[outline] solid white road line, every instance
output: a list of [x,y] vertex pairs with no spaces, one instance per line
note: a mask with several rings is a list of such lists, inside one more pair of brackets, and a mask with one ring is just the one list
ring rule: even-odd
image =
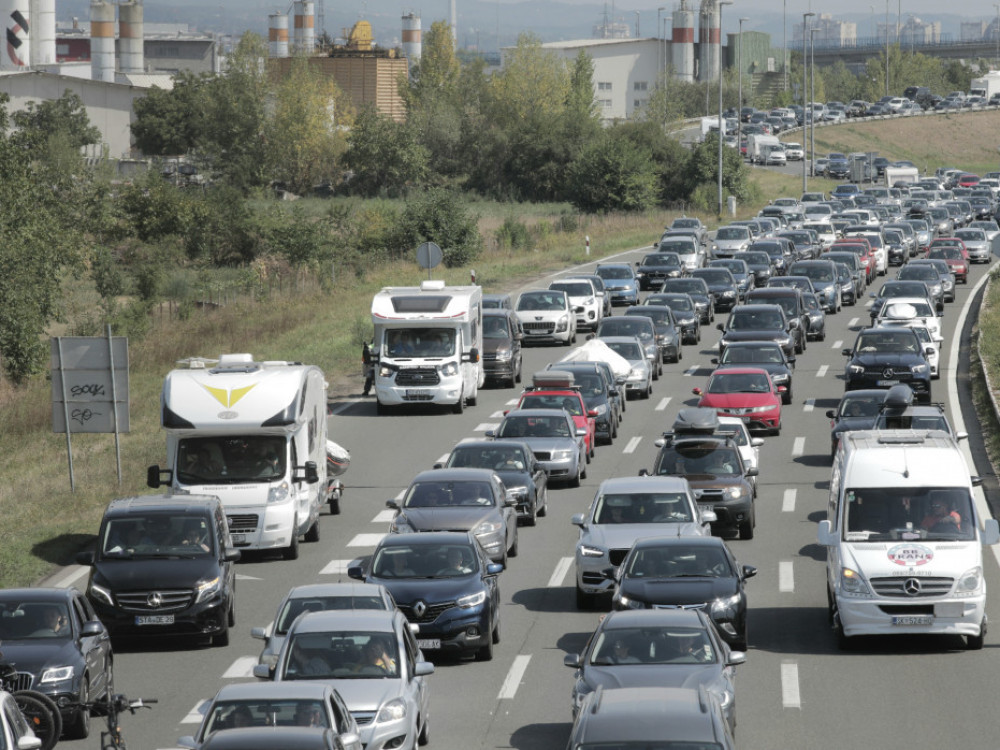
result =
[[672,401],[671,397],[665,397],[659,401],[655,408],[655,411],[664,411],[669,403]]
[[395,510],[388,508],[378,513],[372,520],[371,523],[390,523],[396,514]]
[[838,340],[833,343],[833,344],[831,348],[834,350],[838,350],[843,348],[843,340]]
[[547,587],[553,588],[562,586],[565,578],[570,568],[573,564],[575,558],[569,557],[563,557],[558,562],[552,575],[547,583]]
[[531,655],[526,655],[522,654],[515,657],[514,661],[502,685],[497,697],[498,700],[511,699],[515,697],[518,688],[528,665],[531,659]]
[[251,656],[244,656],[236,659],[223,675],[223,679],[243,679],[252,677],[253,668],[258,662],[257,657]]
[[634,452],[642,440],[642,436],[636,436],[631,438],[624,449],[622,453],[629,454]]
[[353,560],[332,560],[318,573],[321,575],[341,575],[346,574],[348,565]]
[[474,428],[474,432],[485,432],[489,430],[493,430],[499,427],[499,423],[481,423]]
[[794,512],[795,508],[797,489],[791,488],[785,490],[783,495],[782,512],[788,512],[786,513]]
[[205,712],[211,701],[207,700],[202,700],[197,703],[187,715],[182,719],[180,723],[199,723],[203,720]]
[[345,545],[351,547],[374,547],[384,538],[385,534],[381,533],[359,533]]
[[47,584],[52,587],[63,588],[68,588],[72,587],[80,580],[89,575],[90,570],[90,566],[70,565],[58,576],[53,579]]
[[825,364],[820,366],[816,373],[816,377],[820,378],[825,376],[829,369],[828,365]]
[[782,703],[785,708],[801,708],[801,700],[799,686],[798,667],[796,662],[786,662],[781,664],[780,670],[781,680]]
[[807,413],[813,411],[815,407],[815,398],[811,398],[804,401],[803,411]]
[[779,561],[779,592],[786,593],[794,592],[794,573],[792,561]]
[[795,437],[792,450],[792,456],[799,456],[804,453],[805,441],[805,437]]

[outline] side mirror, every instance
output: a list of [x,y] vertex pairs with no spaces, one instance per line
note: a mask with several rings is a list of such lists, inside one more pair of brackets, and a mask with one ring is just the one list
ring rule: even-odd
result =
[[699,514],[702,523],[714,523],[718,521],[718,517],[716,512],[710,508],[700,509]]
[[356,580],[364,580],[364,574],[363,569],[361,565],[352,565],[347,567],[347,574],[349,578]]
[[835,419],[836,417],[836,411],[831,409],[826,411],[825,414],[826,417],[831,419]]
[[852,352],[853,351],[849,348],[844,348],[842,351],[842,355],[845,356],[851,356]]
[[585,514],[579,513],[581,514],[574,514],[571,518],[571,524],[580,527],[582,530],[586,525],[586,518]]
[[152,465],[147,468],[147,486],[154,489],[164,485],[172,484],[173,474],[172,470],[166,469],[162,469],[157,465]]
[[478,348],[473,347],[469,350],[468,354],[462,358],[472,363],[478,363],[480,360],[480,354]]
[[696,387],[692,389],[692,393],[695,395],[701,396],[703,393],[702,389],[700,387]]
[[394,498],[392,499],[386,500],[385,505],[388,508],[395,510],[400,510],[399,501]]
[[817,536],[819,544],[827,547],[836,545],[837,541],[832,529],[832,523],[828,518],[819,522]]
[[440,469],[444,467],[443,463],[438,462],[434,464],[432,468],[435,469]]
[[98,620],[92,620],[84,623],[81,629],[81,636],[88,637],[99,636],[105,633],[106,629],[103,623]]
[[599,414],[597,410],[588,410],[587,412],[587,416],[590,417],[596,418]]
[[969,438],[968,437],[968,433],[966,432],[956,432],[955,437],[956,441],[958,441]]
[[710,362],[713,364],[719,364],[719,358],[715,357],[714,357],[710,359]]
[[584,437],[588,434],[588,430],[585,428],[577,428],[575,432],[576,436],[580,437]]
[[755,437],[751,439],[750,443],[752,447],[759,447],[764,445],[764,439],[760,437]]
[[757,567],[750,565],[743,565],[742,568],[743,578],[751,578],[756,576],[757,572]]
[[266,664],[258,664],[253,666],[252,671],[253,676],[259,679],[263,679],[267,680],[272,678],[270,667]]
[[316,484],[319,480],[318,471],[316,462],[307,460],[303,466],[294,467],[296,472],[304,472],[301,474],[295,473],[292,481],[297,482],[305,481],[308,484]]
[[577,654],[567,654],[564,658],[564,665],[571,668],[580,668],[582,665],[582,660],[581,655]]
[[263,627],[251,627],[250,634],[251,638],[262,640],[267,640],[267,629]]
[[721,323],[717,323],[716,328],[720,331],[725,331],[725,325]]
[[485,437],[491,438],[495,438],[497,437],[496,432],[495,430],[488,430],[484,432]]
[[435,667],[433,663],[425,661],[416,662],[414,666],[414,676],[417,677],[426,676],[434,673]]
[[224,551],[222,559],[226,562],[235,562],[241,560],[241,551],[233,547],[226,547]]
[[499,563],[489,563],[486,568],[487,575],[492,576],[499,575],[505,569],[503,564]]
[[758,467],[749,467],[746,471],[746,477],[754,477],[759,475],[759,471]]
[[95,559],[95,554],[93,550],[81,551],[74,557],[77,564],[85,566],[93,566]]

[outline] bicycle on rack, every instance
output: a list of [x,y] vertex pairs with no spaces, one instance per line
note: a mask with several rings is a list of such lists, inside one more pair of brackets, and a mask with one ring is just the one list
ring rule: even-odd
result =
[[123,694],[114,694],[87,705],[91,708],[93,715],[104,716],[106,721],[106,730],[101,731],[101,750],[126,750],[126,744],[120,725],[120,715],[126,711],[134,715],[139,708],[152,708],[151,704],[155,704],[158,700],[145,698],[131,699]]
[[62,713],[53,700],[43,693],[33,690],[21,688],[21,676],[12,663],[0,662],[0,689],[12,694],[16,704],[37,738],[43,742],[39,750],[51,750],[56,744],[62,732]]

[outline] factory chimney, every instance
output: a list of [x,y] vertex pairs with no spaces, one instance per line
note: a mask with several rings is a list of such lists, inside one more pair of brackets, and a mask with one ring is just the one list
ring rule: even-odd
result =
[[93,80],[113,83],[115,79],[115,6],[103,0],[91,0],[90,9],[91,51],[91,76]]
[[128,2],[122,2],[119,6],[119,44],[120,68],[121,72],[128,74],[144,73],[144,42],[143,19],[143,7],[140,0],[132,0]]

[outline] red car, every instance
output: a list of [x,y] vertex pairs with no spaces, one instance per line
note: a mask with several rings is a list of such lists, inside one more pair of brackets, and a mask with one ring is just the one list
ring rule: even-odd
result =
[[712,374],[705,389],[694,388],[693,393],[701,397],[698,406],[715,409],[718,415],[740,417],[751,431],[762,431],[774,435],[780,434],[782,397],[766,370],[748,367],[719,370]]
[[977,175],[969,173],[963,173],[958,179],[958,185],[961,187],[974,187],[978,185],[981,178]]
[[962,240],[958,238],[938,238],[931,242],[926,257],[930,259],[944,259],[954,275],[957,283],[967,284],[970,264],[969,254]]
[[566,410],[572,417],[576,428],[585,428],[587,432],[585,439],[586,461],[590,462],[594,455],[597,410],[588,410],[578,387],[574,383],[574,376],[570,372],[554,370],[536,373],[533,377],[533,385],[525,388],[515,409],[553,408]]

